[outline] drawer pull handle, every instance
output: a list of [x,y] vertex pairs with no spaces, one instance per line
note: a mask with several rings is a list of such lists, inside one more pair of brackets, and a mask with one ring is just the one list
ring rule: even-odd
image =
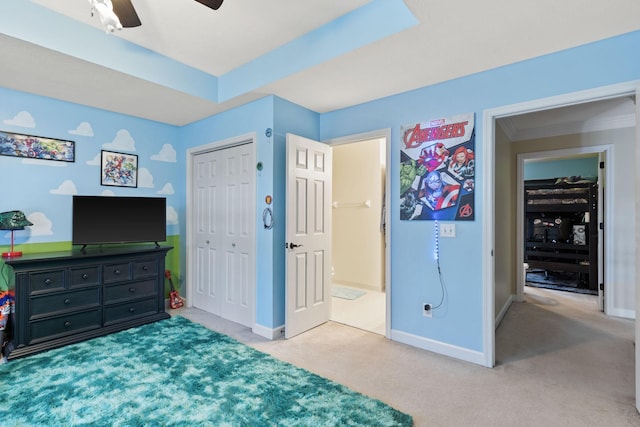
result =
[[120,273],[121,273],[119,269],[115,269],[117,270],[114,270],[114,274],[116,275],[120,275]]
[[54,282],[49,278],[48,278],[44,280],[44,284],[47,285],[47,286],[52,284]]
[[129,288],[129,292],[131,293],[135,293],[135,288]]
[[141,268],[145,271],[149,271],[147,270],[149,269],[147,265],[145,265]]
[[132,308],[129,308],[129,312],[132,313],[134,313],[136,309],[134,307],[130,307]]
[[71,300],[67,298],[67,299],[64,300],[64,304],[69,305],[71,302]]
[[71,322],[67,321],[64,323],[64,327],[67,328],[69,328],[71,326]]
[[87,279],[89,278],[88,273],[87,275],[86,273],[82,275],[82,279],[86,280]]

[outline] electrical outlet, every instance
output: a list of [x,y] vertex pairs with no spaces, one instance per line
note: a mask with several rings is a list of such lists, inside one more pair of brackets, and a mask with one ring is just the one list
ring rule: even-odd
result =
[[424,303],[423,306],[423,316],[431,318],[432,316],[432,305],[428,303]]
[[440,236],[443,237],[448,237],[452,238],[456,236],[456,230],[455,223],[442,223],[440,226]]

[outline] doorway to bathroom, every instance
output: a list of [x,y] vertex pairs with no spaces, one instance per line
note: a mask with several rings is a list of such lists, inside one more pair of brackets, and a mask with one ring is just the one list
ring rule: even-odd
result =
[[331,320],[340,323],[382,335],[386,335],[386,291],[385,199],[387,154],[386,149],[386,138],[375,138],[352,142],[333,144],[333,171],[332,232],[332,309]]

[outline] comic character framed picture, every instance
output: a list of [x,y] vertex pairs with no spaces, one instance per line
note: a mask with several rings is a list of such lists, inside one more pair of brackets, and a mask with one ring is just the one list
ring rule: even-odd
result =
[[75,162],[75,145],[74,141],[65,140],[22,134],[0,131],[0,155],[45,160],[50,160],[68,162]]
[[138,161],[138,155],[101,150],[101,171],[100,184],[104,186],[137,187]]

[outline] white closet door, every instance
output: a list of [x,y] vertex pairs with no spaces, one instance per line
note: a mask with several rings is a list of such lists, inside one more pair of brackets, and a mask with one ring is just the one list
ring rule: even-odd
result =
[[255,179],[253,165],[253,144],[245,144],[197,155],[194,159],[193,178],[195,213],[193,232],[194,232],[195,277],[193,293],[193,306],[249,327],[254,325],[255,299]]

